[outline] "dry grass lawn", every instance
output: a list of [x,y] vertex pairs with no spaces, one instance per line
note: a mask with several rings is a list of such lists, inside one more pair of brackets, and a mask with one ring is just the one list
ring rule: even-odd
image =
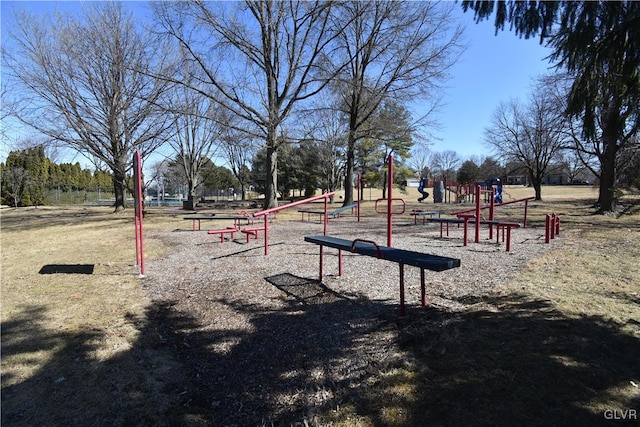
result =
[[[414,353],[419,365],[394,368],[357,392],[372,408],[367,410],[345,403],[324,414],[321,420],[325,425],[467,425],[483,418],[483,411],[507,411],[500,403],[505,399],[520,399],[522,407],[510,405],[502,423],[523,422],[530,425],[552,425],[561,408],[543,407],[538,393],[553,390],[556,376],[575,376],[575,391],[562,386],[555,392],[575,395],[557,402],[572,401],[592,418],[606,425],[606,415],[628,410],[640,411],[640,209],[639,196],[626,196],[619,216],[592,215],[596,189],[587,186],[563,187],[544,187],[543,202],[530,203],[530,225],[542,226],[545,212],[555,211],[562,217],[562,246],[532,261],[509,283],[481,301],[463,301],[468,307],[465,313],[436,313],[408,322],[394,345]],[[165,330],[144,331],[157,340],[150,346],[138,340],[159,307],[151,308],[151,296],[137,276],[132,212],[114,215],[109,208],[71,207],[45,207],[1,210],[2,278],[2,424],[7,425],[206,425],[202,417],[192,418],[179,402],[183,387],[162,377],[179,362]],[[514,395],[484,392],[480,386],[496,361],[527,368],[524,377],[499,377],[492,371],[491,381],[504,382],[504,389],[516,390]],[[171,230],[188,227],[179,211],[153,208],[145,221],[146,230]],[[158,257],[171,250],[158,240],[146,239],[146,257]],[[507,187],[505,200],[533,195],[532,188]],[[408,203],[407,209],[436,208],[452,212],[460,206]],[[376,402],[396,395],[397,403],[376,412]],[[393,196],[417,200],[417,189],[408,189],[404,194],[397,189]],[[474,340],[463,343],[458,340],[459,332],[473,330]],[[298,219],[297,212],[280,215],[279,220]],[[612,425],[637,424],[638,420],[618,420]],[[540,413],[538,418],[526,419],[532,408]],[[522,212],[514,209],[504,212],[516,218]],[[537,391],[533,384],[550,383],[548,387]],[[606,389],[606,393],[592,393],[588,390]],[[364,215],[374,215],[369,204]],[[429,419],[419,419],[419,413],[429,414]],[[445,376],[437,372],[457,373]]]

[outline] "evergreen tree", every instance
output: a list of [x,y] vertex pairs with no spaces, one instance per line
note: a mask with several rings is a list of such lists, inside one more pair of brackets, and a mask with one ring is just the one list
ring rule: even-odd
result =
[[469,159],[462,164],[460,168],[457,172],[457,180],[458,184],[472,184],[478,181],[480,177],[480,169],[478,165],[474,162]]

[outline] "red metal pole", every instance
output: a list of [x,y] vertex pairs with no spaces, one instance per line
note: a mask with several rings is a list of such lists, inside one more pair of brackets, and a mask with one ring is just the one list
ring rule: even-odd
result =
[[140,244],[139,223],[139,219],[137,213],[136,213],[134,218],[135,236],[136,259],[136,265],[140,266]]
[[361,191],[361,184],[362,186],[361,179],[361,173],[358,173],[357,184],[357,195],[358,193],[357,200],[357,221],[360,222],[361,214],[360,210],[361,198],[360,199]]
[[526,228],[527,219],[528,205],[528,199],[525,199],[524,213],[523,228]]
[[405,316],[405,293],[404,272],[404,264],[400,263],[399,265],[400,271],[400,316]]
[[319,260],[319,278],[320,282],[322,282],[323,276],[323,247],[324,246],[320,245]]
[[476,204],[475,219],[476,217],[475,226],[475,243],[479,243],[480,218],[480,214],[481,194],[481,186],[477,184],[476,189]]
[[388,190],[387,213],[387,246],[390,247],[392,246],[392,215],[391,211],[392,207],[392,193],[393,171],[393,157],[391,152],[388,157]]
[[323,229],[323,233],[326,237],[327,233],[328,223],[328,198],[325,198],[324,201],[324,212]]
[[[467,246],[468,236],[468,227],[469,217],[464,216],[464,237],[463,246]],[[476,224],[478,222],[477,218],[476,220]]]
[[140,276],[143,277],[145,272],[144,265],[144,254],[143,231],[143,215],[142,192],[142,164],[140,150],[136,150],[134,154],[134,172],[135,202],[135,217],[136,247],[136,262],[140,269]]
[[325,198],[331,197],[331,196],[335,195],[335,192],[331,192],[316,196],[305,199],[268,209],[254,213],[253,216],[256,217],[270,214],[277,211],[287,209],[296,206]]
[[551,221],[550,216],[548,213],[545,217],[545,243],[547,243],[548,244],[550,240],[550,225]]
[[339,276],[341,277],[343,274],[343,251],[341,250],[340,249],[338,253],[339,271]]
[[[268,214],[264,216],[264,229],[265,227],[264,234],[264,252],[265,256],[268,255]],[[249,237],[248,233],[247,235],[247,239]],[[256,238],[257,236],[257,231],[256,233]]]
[[427,307],[427,302],[425,284],[425,273],[423,268],[421,268],[421,276],[420,274],[421,282],[421,303],[423,307]]
[[[495,199],[495,191],[492,186],[490,193],[490,198],[491,198],[490,202],[489,215],[489,220],[493,220],[494,219]],[[493,224],[489,224],[489,228],[490,230],[489,235],[489,239],[493,239]]]

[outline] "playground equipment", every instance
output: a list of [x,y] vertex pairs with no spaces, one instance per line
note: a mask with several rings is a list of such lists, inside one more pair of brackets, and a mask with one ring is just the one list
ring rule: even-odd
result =
[[458,267],[460,266],[460,259],[444,257],[389,247],[379,246],[373,241],[358,239],[352,241],[324,235],[325,236],[306,236],[303,240],[320,246],[319,280],[322,281],[323,275],[323,246],[338,249],[339,265],[339,276],[342,276],[342,252],[346,250],[352,253],[369,256],[398,263],[399,267],[400,311],[400,316],[404,316],[406,312],[405,307],[405,290],[404,265],[411,265],[421,269],[421,303],[423,307],[427,305],[424,269],[438,272]]
[[[421,268],[421,301],[423,306],[427,306],[424,269],[435,271],[442,271],[460,266],[460,259],[444,257],[406,250],[392,248],[392,216],[396,214],[403,214],[406,208],[406,204],[403,199],[393,199],[393,157],[391,153],[388,158],[388,198],[376,200],[375,209],[377,213],[384,213],[387,217],[387,246],[380,246],[371,240],[356,239],[352,241],[329,236],[326,235],[326,228],[323,236],[306,236],[304,241],[320,245],[319,264],[319,280],[323,279],[323,250],[325,246],[338,249],[339,267],[338,275],[342,276],[343,269],[342,265],[342,253],[345,249],[350,252],[374,257],[398,263],[399,267],[400,307],[400,315],[405,316],[405,290],[404,265],[411,265]],[[400,201],[401,204],[392,205],[394,201]],[[380,207],[386,202],[386,209]]]
[[[489,190],[493,188],[493,193],[492,197],[495,203],[499,204],[503,203],[503,187],[502,182],[499,178],[495,177],[485,181],[485,182],[481,184],[482,189],[487,193],[484,194],[489,194]],[[485,201],[486,203],[486,198]]]
[[145,273],[144,266],[144,247],[143,226],[142,181],[142,174],[141,155],[139,149],[134,152],[133,163],[134,185],[134,192],[135,198],[134,202],[135,220],[136,260],[136,266],[139,267],[139,277],[143,278]]
[[425,189],[427,185],[427,179],[423,176],[420,181],[420,183],[418,187],[418,192],[422,193],[422,197],[418,198],[418,202],[422,203],[423,201],[429,197],[429,193],[425,191]]
[[[381,214],[387,214],[387,246],[392,247],[392,216],[402,214],[406,211],[406,204],[403,198],[392,198],[393,186],[393,156],[390,152],[387,162],[388,167],[387,180],[388,178],[387,186],[388,190],[386,199],[377,199],[374,206],[376,213]],[[394,211],[393,201],[400,202],[400,205],[395,205],[398,209]],[[379,207],[382,203],[386,203],[386,211]]]
[[[315,196],[269,209],[253,213],[253,217],[264,217],[264,226],[259,228],[259,230],[252,230],[256,232],[255,237],[257,237],[257,231],[264,231],[264,256],[268,255],[268,219],[269,215],[274,214],[279,211],[315,201],[324,199],[323,231],[324,236],[327,234],[328,220],[328,202],[329,198],[334,196],[336,192],[330,192],[317,196]],[[247,234],[247,239],[249,238],[249,234]]]
[[550,240],[554,239],[556,235],[560,235],[560,218],[554,213],[550,214],[547,214],[545,218],[545,243],[550,243]]
[[[301,209],[297,211],[302,214],[302,219],[304,222],[304,214],[306,213],[309,220],[311,215],[313,214],[322,216],[326,214],[331,218],[338,218],[344,211],[351,210],[353,214],[353,210],[356,209],[359,214],[359,202],[354,202],[354,203],[341,207],[332,211],[326,212],[318,210],[305,209]],[[358,214],[358,221],[360,219]]]
[[[253,223],[253,218],[250,214],[244,213],[245,214],[233,215],[218,215],[214,214],[206,215],[191,215],[183,217],[184,220],[192,220],[192,231],[197,231],[201,230],[201,221],[212,220],[233,220],[235,228],[239,228],[241,221],[246,221],[246,225],[247,224]],[[214,232],[209,234],[215,234]]]
[[[516,203],[524,202],[524,218],[521,226],[526,229],[528,206],[528,202],[536,198],[533,196],[519,199],[511,200],[507,202],[497,203],[495,201],[495,190],[493,187],[490,189],[482,189],[482,185],[476,185],[476,193],[475,200],[476,204],[475,208],[468,209],[452,213],[452,215],[460,217],[465,216],[471,212],[474,212],[474,215],[470,215],[472,219],[476,219],[475,224],[475,243],[479,243],[479,232],[481,220],[481,212],[487,208],[489,211],[488,221],[494,221],[495,209],[497,207],[504,206]],[[489,194],[489,205],[482,206],[481,202],[482,194]],[[493,239],[493,226],[490,222],[484,221],[490,225],[490,239]]]

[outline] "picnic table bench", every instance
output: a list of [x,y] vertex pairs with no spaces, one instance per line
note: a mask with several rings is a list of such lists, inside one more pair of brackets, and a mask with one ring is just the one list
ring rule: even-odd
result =
[[249,224],[254,222],[255,218],[249,215],[222,215],[211,214],[207,215],[191,215],[183,217],[184,220],[192,220],[192,230],[194,231],[201,230],[201,221],[206,220],[233,220],[235,226],[239,226],[241,221],[245,221]]
[[[340,214],[350,209],[352,210],[358,206],[357,202],[341,207],[331,211],[327,211],[327,218],[335,218],[340,216]],[[297,211],[302,214],[302,221],[304,221],[304,216],[305,212],[308,216],[308,219],[310,220],[311,214],[320,215],[321,219],[325,212],[324,210],[300,209]]]
[[[499,231],[502,230],[502,241],[505,242],[505,229],[506,231],[506,251],[509,252],[511,247],[511,229],[524,227],[522,223],[497,220],[487,220],[481,219],[479,224],[488,224],[491,226],[495,225],[498,229],[496,242],[499,243],[500,234]],[[440,238],[443,238],[443,227],[446,223],[446,235],[449,236],[449,224],[464,224],[464,232],[463,245],[467,247],[468,237],[468,224],[475,224],[475,219],[470,216],[465,216],[461,218],[428,218],[427,221],[431,222],[440,223]]]
[[439,272],[460,266],[460,259],[452,258],[385,246],[381,246],[372,241],[360,239],[350,240],[329,236],[305,236],[303,240],[320,246],[320,267],[319,280],[323,279],[323,246],[338,249],[339,253],[339,275],[342,276],[342,251],[347,251],[358,254],[394,262],[399,264],[400,304],[400,316],[405,315],[404,295],[405,291],[404,272],[404,266],[409,265],[421,268],[421,302],[423,307],[427,305],[424,270],[429,270]]
[[421,215],[424,225],[426,217],[428,216],[432,219],[437,214],[439,218],[443,212],[441,211],[430,211],[416,210],[412,210],[410,213],[411,216],[414,216],[414,224],[417,224],[417,217]]

